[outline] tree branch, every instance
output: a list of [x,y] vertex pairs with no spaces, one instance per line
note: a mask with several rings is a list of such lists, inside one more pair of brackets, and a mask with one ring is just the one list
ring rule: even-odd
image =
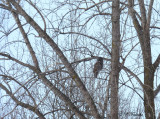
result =
[[159,54],[153,65],[154,71],[156,70],[160,63],[160,54]]
[[[78,86],[82,93],[86,102],[87,102],[90,107],[91,111],[92,109],[92,115],[93,113],[94,117],[98,119],[101,118],[99,113],[98,112],[98,111],[92,97],[91,96],[87,90],[85,86],[81,80],[78,75],[73,68],[67,59],[64,55],[63,53],[57,45],[47,33],[43,31],[41,27],[24,11],[19,4],[16,3],[15,0],[9,0],[12,4],[19,12],[19,14],[21,14],[26,20],[39,34],[39,36],[43,38],[52,48],[57,54],[61,60],[64,64],[73,80],[74,80],[77,86]],[[74,109],[73,107],[72,109]]]
[[39,78],[42,79],[43,83],[47,86],[48,86],[51,91],[54,92],[55,95],[58,95],[59,98],[63,100],[66,104],[68,106],[69,106],[72,111],[75,112],[76,115],[81,119],[86,119],[82,112],[73,104],[75,103],[72,103],[72,102],[69,97],[68,97],[64,94],[50,82],[45,76],[46,75],[41,74],[43,75],[39,75]]
[[0,52],[0,55],[6,57],[10,60],[14,61],[19,64],[29,68],[30,69],[35,71],[36,70],[37,70],[34,66],[24,63],[19,60],[15,59],[15,58],[10,56],[10,55]]
[[0,8],[10,11],[14,11],[12,12],[18,13],[18,11],[11,8],[2,4],[0,4]]
[[147,27],[145,27],[147,22],[146,16],[146,12],[144,4],[144,0],[138,0],[140,8],[141,15],[142,21],[142,27],[145,28]]
[[150,27],[151,17],[153,5],[154,0],[150,0],[149,8],[148,12],[147,25],[148,30]]
[[28,104],[24,103],[20,101],[7,89],[4,85],[0,83],[0,87],[4,90],[5,90],[5,91],[16,103],[16,104],[21,106],[33,112],[38,115],[40,119],[45,119],[44,115],[35,107]]
[[143,39],[143,31],[141,25],[139,23],[137,18],[135,14],[135,10],[133,9],[132,0],[128,0],[129,13],[132,18],[133,22],[133,24],[137,32],[139,38],[141,42],[139,42],[143,45],[144,44]]
[[134,78],[138,81],[142,88],[144,87],[143,83],[141,81],[138,76],[131,71],[131,70],[124,66],[120,67],[127,72],[134,77],[136,77]]
[[106,49],[110,56],[111,56],[111,51],[109,51],[109,48],[99,40],[94,37],[88,35],[78,32],[60,32],[60,34],[76,34],[84,36],[90,39],[92,39],[96,41],[102,45],[104,49]]
[[37,12],[38,12],[42,19],[44,24],[44,30],[46,33],[46,22],[43,16],[37,7],[33,4],[31,0],[30,0],[28,1],[27,1],[30,5],[34,7],[34,10],[35,8]]
[[19,81],[14,78],[10,76],[5,75],[1,75],[0,73],[0,77],[1,76],[6,80],[10,80],[15,81],[18,85],[22,86],[18,89],[17,89],[13,95],[22,87],[28,94],[29,96],[32,100],[35,106],[37,106],[36,102],[32,95],[29,91],[25,86],[25,85],[28,81],[23,84],[22,84],[19,82],[17,82]]
[[34,64],[37,69],[40,69],[39,66],[37,58],[33,49],[28,38],[26,32],[25,34],[25,30],[24,30],[20,21],[17,14],[13,12],[12,13],[12,14],[14,17],[17,24],[24,39],[29,51],[32,58]]
[[154,92],[154,99],[160,91],[160,83]]

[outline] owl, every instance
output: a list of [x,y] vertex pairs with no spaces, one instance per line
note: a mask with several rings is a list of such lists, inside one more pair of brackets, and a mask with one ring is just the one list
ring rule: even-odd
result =
[[99,71],[102,70],[103,66],[103,59],[104,58],[100,57],[96,60],[98,61],[96,62],[93,69],[94,77],[97,78]]

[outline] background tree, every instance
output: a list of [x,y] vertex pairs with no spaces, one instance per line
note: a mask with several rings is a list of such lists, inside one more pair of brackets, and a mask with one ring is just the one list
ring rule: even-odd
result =
[[[140,16],[136,11],[133,7],[134,6],[134,2],[130,0],[128,1],[129,5],[130,15],[131,15],[133,22],[135,28],[138,36],[141,48],[143,57],[144,77],[144,83],[143,87],[144,95],[144,99],[145,115],[146,119],[155,119],[155,114],[154,93],[154,74],[160,62],[160,55],[158,55],[158,56],[154,63],[152,63],[151,43],[150,28],[151,24],[151,20],[153,5],[154,0],[150,0],[149,6],[148,8],[148,12],[146,12],[145,3],[143,0],[139,0],[138,3],[138,5],[140,9]],[[137,19],[138,14],[140,17],[140,20]]]
[[[159,18],[158,9],[159,3],[157,0],[153,6],[153,1],[143,3],[143,1],[132,3],[133,1],[116,0],[112,1],[104,1],[90,0],[86,1],[64,0],[59,1],[31,0],[18,1],[14,0],[4,0],[0,2],[1,13],[0,20],[0,100],[1,118],[56,118],[107,118],[111,116],[115,118],[135,118],[144,116],[144,112],[149,113],[143,107],[143,100],[145,105],[150,103],[154,104],[152,115],[145,118],[154,118],[158,116],[160,104],[159,103],[159,67],[159,60],[158,56],[160,51],[159,46]],[[152,56],[154,63],[155,68],[154,75],[151,73],[154,78],[153,87],[147,88],[147,84],[143,79],[147,81],[144,76],[148,76],[146,72],[151,70],[145,69],[145,65],[150,68],[151,64],[144,63],[144,56]],[[103,57],[103,68],[99,73],[96,79],[94,78],[93,69],[95,63],[99,57]],[[150,17],[149,31],[139,22],[144,21],[141,17],[144,7],[148,9],[146,17]],[[139,40],[140,36],[146,39],[150,36],[150,46],[144,46],[144,40]],[[154,96],[155,102],[151,99],[153,95],[149,95],[150,91]],[[137,28],[142,28],[142,32],[137,32]],[[143,52],[150,51],[143,56]],[[147,31],[145,36],[143,30]],[[140,11],[138,5],[142,7]],[[153,50],[147,49],[148,47]],[[147,36],[148,31],[149,35]]]

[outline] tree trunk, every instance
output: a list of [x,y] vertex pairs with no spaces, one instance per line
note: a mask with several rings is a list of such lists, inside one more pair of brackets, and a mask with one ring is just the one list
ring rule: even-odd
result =
[[112,47],[111,64],[111,102],[110,113],[111,119],[118,119],[118,87],[119,71],[119,61],[120,39],[120,25],[119,21],[120,17],[119,2],[119,0],[113,0],[112,3]]
[[153,0],[150,3],[150,5],[148,13],[148,19],[147,17],[145,8],[144,4],[144,0],[138,0],[139,4],[141,16],[141,25],[139,22],[135,14],[135,10],[133,8],[134,3],[132,3],[132,0],[128,0],[128,4],[129,10],[130,15],[132,18],[134,26],[138,35],[139,40],[141,47],[143,57],[144,73],[144,84],[143,88],[144,94],[144,101],[145,115],[146,119],[155,119],[155,114],[154,97],[154,85],[153,87],[154,79],[154,74],[155,70],[153,65],[152,62],[151,48],[150,41],[150,24],[151,14],[153,2]]
[[155,71],[152,64],[151,58],[151,54],[150,37],[149,32],[144,29],[143,32],[144,30],[143,37],[144,42],[145,40],[143,47],[141,44],[141,46],[143,50],[142,49],[144,64],[144,88],[143,86],[144,90],[144,99],[145,115],[146,119],[155,119],[155,113],[154,96],[154,84],[153,86],[154,80],[154,71]]

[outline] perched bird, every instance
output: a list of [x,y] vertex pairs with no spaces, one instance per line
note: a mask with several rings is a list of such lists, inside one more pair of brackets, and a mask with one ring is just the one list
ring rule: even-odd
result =
[[94,77],[97,78],[99,71],[102,70],[103,66],[103,59],[104,58],[100,57],[96,60],[98,61],[96,62],[93,69]]

